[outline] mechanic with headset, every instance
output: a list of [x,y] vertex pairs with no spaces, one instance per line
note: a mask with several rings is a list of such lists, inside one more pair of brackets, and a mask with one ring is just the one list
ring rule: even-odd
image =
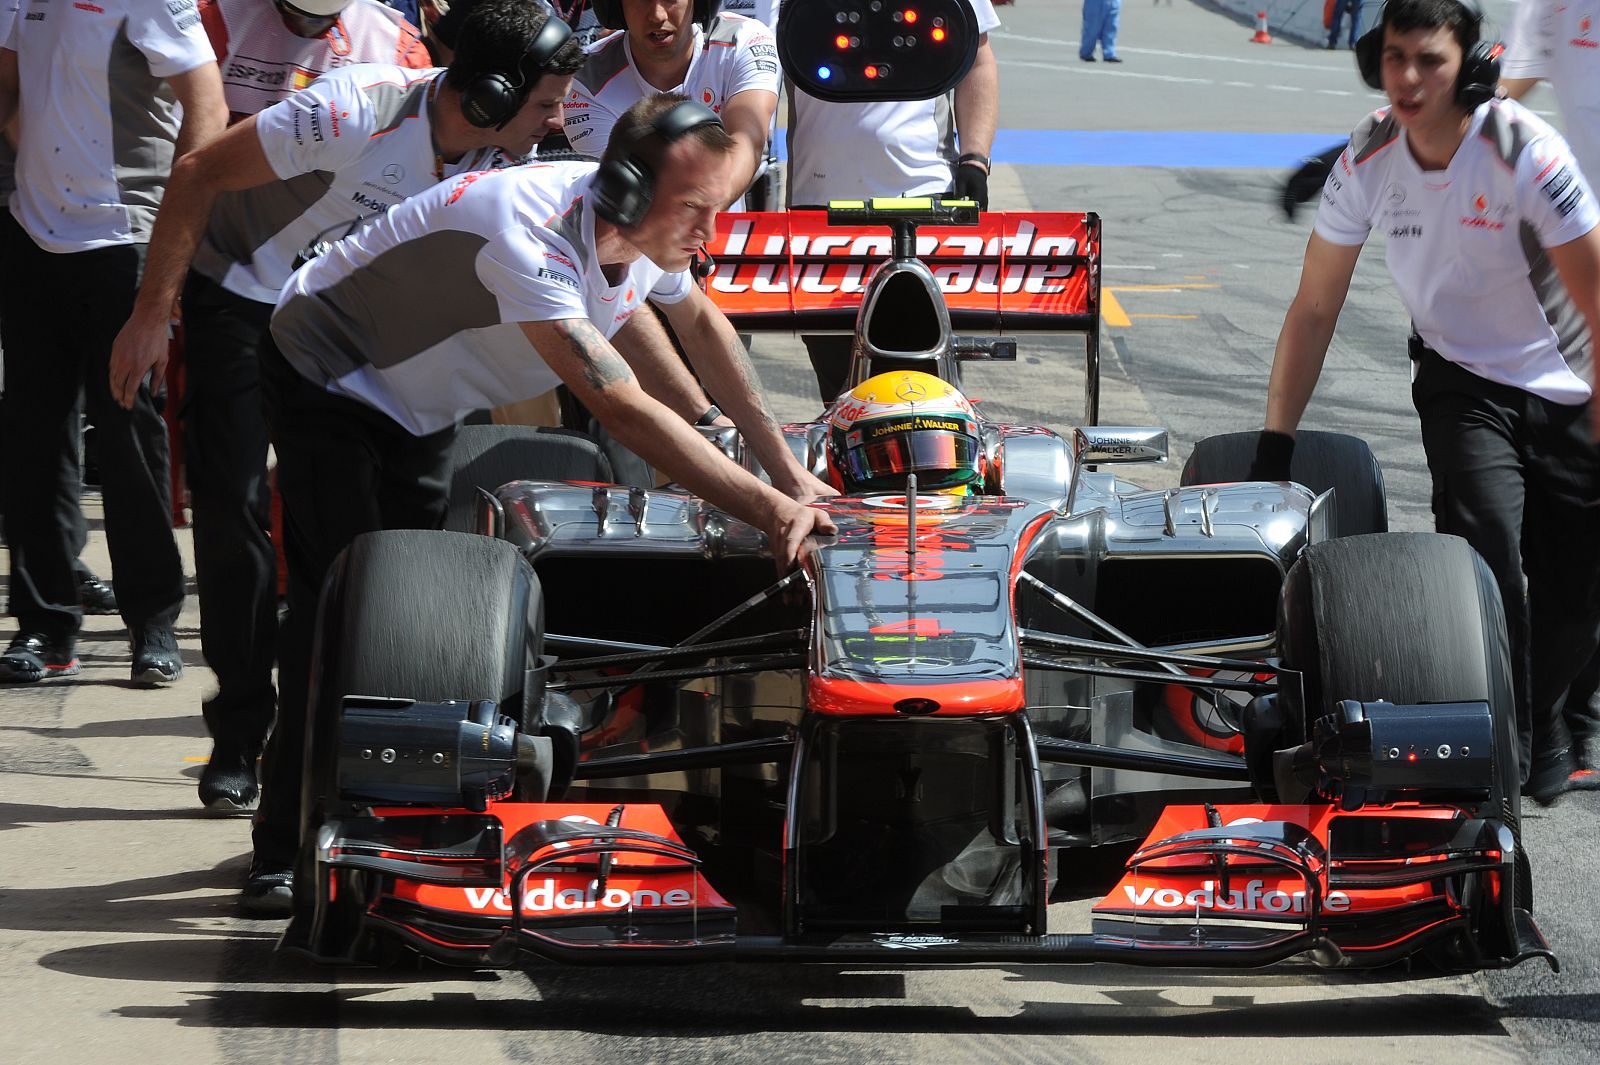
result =
[[[233,303],[251,304],[241,296],[234,300],[196,300],[186,336],[198,356],[185,362],[184,391],[179,413],[183,424],[185,468],[194,522],[195,562],[204,655],[218,680],[218,690],[201,704],[214,749],[197,785],[201,805],[224,813],[252,805],[256,791],[255,762],[276,711],[271,672],[275,658],[277,597],[275,553],[270,538],[270,493],[265,469],[267,434],[258,391],[254,341],[239,331],[249,328]],[[219,62],[232,122],[242,120],[289,96],[330,68],[378,61],[424,70],[432,65],[417,31],[396,11],[374,0],[301,0],[298,6],[283,0],[200,0],[199,12]],[[264,326],[264,313],[257,312],[257,331]]]
[[780,76],[775,42],[770,30],[758,19],[720,12],[720,0],[593,0],[593,9],[603,25],[622,30],[592,45],[586,62],[575,77],[567,105],[565,133],[573,150],[592,156],[601,155],[619,115],[639,99],[654,92],[678,92],[711,108],[738,145],[741,163],[735,193],[742,194],[765,159],[768,134],[776,108]]
[[1525,794],[1549,804],[1567,788],[1573,760],[1559,700],[1600,639],[1600,405],[1592,400],[1591,328],[1600,321],[1600,208],[1559,133],[1515,102],[1495,99],[1499,48],[1479,39],[1482,14],[1470,0],[1392,0],[1356,48],[1362,77],[1391,101],[1357,127],[1327,180],[1299,285],[1278,339],[1254,477],[1287,481],[1296,428],[1314,389],[1362,245],[1375,226],[1387,233],[1387,265],[1412,319],[1413,393],[1432,481],[1438,531],[1464,536],[1485,559],[1500,586],[1511,642]]
[[[245,900],[257,912],[288,909],[298,834],[299,773],[317,592],[332,560],[358,533],[383,528],[438,528],[447,509],[448,451],[458,419],[467,412],[540,394],[563,381],[620,441],[697,494],[765,532],[779,567],[792,568],[808,535],[833,529],[827,516],[804,503],[833,492],[795,460],[760,392],[753,369],[729,322],[694,283],[689,268],[740,175],[736,144],[709,110],[672,93],[641,100],[620,119],[601,164],[540,164],[459,176],[400,205],[295,273],[274,312],[262,364],[284,504],[290,587],[280,658],[281,711],[255,832],[256,859]],[[690,425],[718,417],[717,408],[693,410],[696,392],[675,396],[671,408],[644,392],[610,341],[629,332],[647,298],[660,306],[770,477],[770,486],[732,462]],[[661,363],[678,361],[670,347],[660,344],[650,355]]]
[[285,0],[200,0],[199,10],[220,65],[232,121],[241,120],[301,89],[330,68],[367,63],[392,63],[421,70],[433,66],[418,30],[397,11],[376,0],[301,0],[297,5]]
[[[987,35],[1000,24],[990,0],[969,0],[977,19],[979,41],[973,66],[949,96],[930,100],[847,103],[822,101],[790,85],[787,139],[789,162],[787,200],[792,208],[825,206],[830,200],[950,194],[975,200],[984,211],[988,208],[989,157],[998,119],[999,84],[997,64]],[[849,368],[851,337],[838,335],[804,335],[804,340],[823,402],[831,403],[844,386]]]
[[495,166],[526,155],[545,132],[558,127],[569,78],[582,59],[566,25],[531,0],[485,0],[462,32],[461,50],[448,70],[415,70],[386,63],[341,67],[241,123],[175,167],[171,189],[155,228],[148,265],[132,314],[117,337],[110,367],[111,386],[119,401],[129,403],[152,367],[160,377],[167,355],[167,317],[182,286],[190,392],[185,411],[203,647],[221,690],[202,707],[215,746],[198,788],[202,804],[223,811],[248,807],[256,797],[255,761],[274,718],[272,676],[277,612],[277,583],[266,469],[268,431],[261,408],[257,351],[283,285],[306,246],[340,237],[367,219],[448,176]]

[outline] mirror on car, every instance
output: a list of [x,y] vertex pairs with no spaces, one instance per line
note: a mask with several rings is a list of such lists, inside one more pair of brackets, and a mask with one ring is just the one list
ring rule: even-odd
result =
[[1119,463],[1165,462],[1169,453],[1168,432],[1165,428],[1145,426],[1091,426],[1074,429],[1074,452],[1078,463],[1093,465]]

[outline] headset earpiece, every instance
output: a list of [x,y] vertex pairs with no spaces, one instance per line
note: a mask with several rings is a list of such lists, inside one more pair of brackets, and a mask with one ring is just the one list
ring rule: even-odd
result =
[[[1464,55],[1456,87],[1456,103],[1469,111],[1494,97],[1500,75],[1499,57],[1504,51],[1503,44],[1480,40]],[[1383,91],[1381,65],[1384,36],[1384,17],[1381,12],[1378,21],[1358,39],[1355,48],[1357,67],[1364,84],[1377,91]],[[1457,0],[1475,23],[1481,35],[1484,15],[1476,0]]]
[[460,104],[463,116],[470,125],[482,129],[501,129],[515,116],[545,68],[558,50],[565,45],[572,35],[571,27],[552,11],[511,72],[492,72],[479,75],[462,90]]
[[677,140],[697,127],[722,124],[718,115],[700,103],[683,99],[661,114],[645,130],[635,133],[624,151],[614,158],[602,160],[591,187],[595,212],[601,218],[624,229],[637,225],[649,210],[654,191],[654,173],[641,151],[644,141],[656,136],[667,144]]

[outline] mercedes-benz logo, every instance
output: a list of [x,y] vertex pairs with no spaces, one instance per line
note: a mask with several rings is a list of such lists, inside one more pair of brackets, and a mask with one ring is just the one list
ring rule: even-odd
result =
[[907,401],[914,401],[926,398],[926,389],[917,381],[908,381],[899,385],[896,391],[897,398]]
[[385,167],[382,173],[383,178],[391,185],[397,184],[403,180],[405,176],[405,169],[397,163],[391,163]]

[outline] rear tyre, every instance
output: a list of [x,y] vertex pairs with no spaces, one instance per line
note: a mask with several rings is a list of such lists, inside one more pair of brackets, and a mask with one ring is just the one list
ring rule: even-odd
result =
[[[1291,468],[1291,479],[1318,494],[1335,488],[1335,537],[1387,531],[1386,500],[1382,471],[1366,442],[1348,434],[1302,430],[1297,433]],[[1209,437],[1198,441],[1179,478],[1182,486],[1248,481],[1259,432],[1248,431]]]
[[1517,904],[1532,911],[1532,889],[1520,843],[1520,772],[1509,646],[1498,588],[1486,564],[1462,538],[1431,533],[1390,533],[1337,539],[1308,546],[1287,575],[1279,609],[1278,638],[1282,664],[1304,674],[1305,720],[1299,723],[1308,733],[1313,720],[1331,713],[1341,700],[1386,700],[1395,704],[1487,701],[1495,718],[1495,786],[1480,813],[1506,822],[1518,841]]
[[451,447],[452,480],[445,529],[460,532],[473,532],[479,487],[492,493],[503,484],[516,480],[589,481],[608,484],[613,482],[612,467],[594,440],[572,430],[518,425],[468,425],[458,431]]
[[[502,714],[524,721],[524,676],[541,649],[543,626],[542,596],[534,571],[508,541],[444,531],[398,530],[359,535],[334,562],[319,607],[302,792],[302,855],[296,874],[296,920],[310,908],[311,847],[325,818],[342,810],[337,793],[337,740],[341,701],[347,695],[384,696],[422,701],[495,700]],[[314,953],[324,957],[353,956],[367,894],[364,874],[341,872],[333,906],[312,927]]]

